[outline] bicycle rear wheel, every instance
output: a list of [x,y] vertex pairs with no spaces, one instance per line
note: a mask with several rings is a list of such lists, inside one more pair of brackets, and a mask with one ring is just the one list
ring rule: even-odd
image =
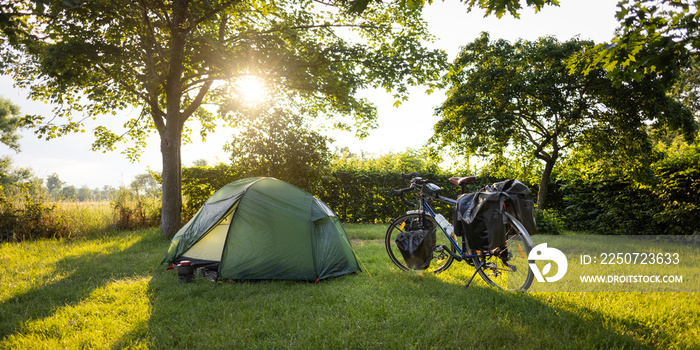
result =
[[[422,228],[426,226],[436,228],[436,243],[433,251],[431,263],[425,270],[436,274],[441,272],[448,268],[453,262],[453,257],[444,248],[450,249],[454,252],[452,245],[433,218],[429,215],[425,215],[417,213],[403,215],[392,222],[387,231],[385,238],[385,246],[388,254],[392,262],[402,270],[407,271],[411,269],[406,262],[396,243],[396,239],[399,234],[406,231],[410,227],[415,227],[415,223],[419,222]],[[424,220],[428,220],[431,222],[426,225]]]
[[476,267],[483,265],[483,268],[478,271],[481,277],[490,285],[498,287],[505,290],[522,291],[526,290],[532,283],[534,276],[529,267],[528,260],[528,256],[533,246],[532,241],[527,231],[519,221],[506,212],[507,219],[506,226],[506,243],[502,246],[494,250],[494,255],[486,257],[473,258]]

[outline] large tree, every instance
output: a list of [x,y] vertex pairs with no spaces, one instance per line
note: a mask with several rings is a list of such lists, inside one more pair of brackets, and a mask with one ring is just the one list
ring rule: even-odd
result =
[[437,108],[436,113],[442,119],[435,126],[435,139],[465,155],[500,155],[512,149],[522,155],[530,154],[545,164],[541,177],[537,202],[538,208],[545,209],[547,189],[551,174],[558,160],[574,147],[581,146],[591,147],[602,153],[625,153],[633,155],[643,149],[646,138],[645,128],[657,125],[670,125],[692,134],[694,126],[692,114],[666,95],[666,81],[651,76],[634,83],[616,85],[611,81],[603,70],[591,70],[586,74],[569,72],[567,61],[572,55],[592,47],[594,43],[573,39],[563,43],[550,37],[532,41],[519,40],[513,44],[505,40],[491,41],[487,33],[483,33],[477,40],[464,46],[445,78],[449,88],[445,102]]
[[[266,84],[270,97],[307,117],[319,115],[344,115],[352,117],[361,132],[376,119],[374,105],[356,95],[362,88],[379,87],[395,93],[397,98],[405,98],[406,86],[418,84],[436,77],[444,59],[444,53],[425,50],[420,42],[429,38],[419,9],[408,9],[396,3],[369,5],[360,16],[347,11],[343,1],[279,0],[275,1],[201,0],[43,0],[39,1],[2,1],[0,8],[15,21],[0,20],[12,49],[6,49],[2,64],[20,86],[30,89],[32,98],[47,101],[59,106],[55,111],[57,117],[36,116],[31,120],[39,135],[49,138],[84,129],[83,121],[103,115],[109,116],[130,105],[140,109],[140,116],[124,121],[125,132],[101,126],[94,129],[96,140],[92,148],[113,150],[117,141],[127,141],[130,146],[126,151],[132,158],[143,149],[145,137],[154,130],[159,135],[163,167],[162,173],[163,205],[161,227],[163,235],[172,236],[179,229],[181,206],[181,145],[189,130],[186,123],[197,119],[202,124],[202,137],[215,128],[217,116],[229,121],[240,118],[245,109],[234,88],[240,80],[252,76]],[[204,108],[205,104],[227,106],[217,111]]]

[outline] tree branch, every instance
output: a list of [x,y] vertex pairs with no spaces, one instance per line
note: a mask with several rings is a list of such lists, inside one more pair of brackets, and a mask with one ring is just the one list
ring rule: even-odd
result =
[[[143,48],[147,56],[148,63],[150,63],[149,68],[151,69],[153,78],[161,84],[165,84],[163,77],[159,77],[155,71],[155,64],[152,60],[152,57],[148,53],[149,50],[147,45],[145,45],[147,41],[146,38],[151,39],[151,45],[156,48],[156,53],[158,57],[165,57],[165,54],[156,37],[155,31],[151,21],[148,15],[148,8],[144,1],[140,0],[142,10],[142,14],[143,22],[146,26],[148,30],[146,31],[148,35],[147,36],[139,35],[143,38],[142,41],[144,43]],[[167,65],[166,60],[161,59],[161,65],[162,71],[167,71]]]
[[212,19],[216,15],[221,12],[227,7],[237,2],[241,2],[241,0],[234,0],[232,1],[228,1],[223,3],[217,8],[213,9],[192,22],[191,26],[188,26],[187,31],[190,31],[196,28],[199,24]]
[[[544,134],[540,134],[541,140],[539,141],[534,138],[527,127],[524,122],[525,118],[518,118],[516,119],[520,129],[523,133],[527,140],[536,148],[535,153],[536,157],[546,161],[551,161],[552,159],[551,155],[547,153],[544,149],[550,142],[552,138],[548,133]],[[536,133],[536,131],[532,131]]]
[[182,114],[182,120],[183,122],[189,118],[196,110],[201,104],[203,99],[208,92],[213,82],[214,81],[210,80],[204,83],[194,100],[190,104],[185,110]]
[[153,116],[154,122],[160,134],[164,130],[164,126],[162,119],[165,115],[158,105],[157,98],[154,100],[151,96],[158,95],[150,90],[148,84],[145,85],[146,89],[149,93],[149,95],[144,94],[141,92],[136,90],[122,80],[118,78],[106,67],[101,63],[97,63],[97,66],[104,72],[106,76],[115,81],[121,88],[145,101],[151,110],[151,115]]

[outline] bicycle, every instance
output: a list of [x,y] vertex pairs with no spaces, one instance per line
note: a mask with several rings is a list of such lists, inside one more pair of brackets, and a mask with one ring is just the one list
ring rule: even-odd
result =
[[[435,212],[430,205],[435,200],[449,204],[454,208],[457,204],[457,200],[441,196],[441,188],[432,182],[422,179],[418,173],[402,174],[402,178],[410,180],[411,185],[407,188],[391,191],[394,195],[399,196],[404,204],[419,208],[407,212],[391,222],[385,237],[385,244],[388,255],[394,264],[404,271],[415,269],[413,266],[409,267],[397,244],[396,237],[409,230],[424,230],[435,235],[435,242],[430,242],[432,255],[429,265],[418,267],[436,274],[444,271],[450,267],[454,260],[466,262],[476,270],[467,283],[467,288],[478,273],[487,284],[506,290],[524,291],[531,285],[534,276],[528,265],[528,255],[533,247],[533,243],[526,229],[508,210],[509,201],[505,200],[502,209],[505,216],[505,243],[497,248],[485,251],[470,249],[467,234],[461,234],[461,245],[457,243],[458,238],[453,231],[455,226],[449,223],[441,214]],[[450,178],[454,185],[463,186],[474,181],[476,177]],[[419,204],[409,202],[403,194],[419,190],[418,196]],[[442,231],[442,235],[436,233],[437,227]]]

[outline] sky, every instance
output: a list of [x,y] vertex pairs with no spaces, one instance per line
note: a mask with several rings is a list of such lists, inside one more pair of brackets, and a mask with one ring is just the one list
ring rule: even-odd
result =
[[[530,9],[523,10],[519,20],[508,16],[498,19],[493,16],[484,18],[483,11],[477,10],[467,13],[465,5],[455,0],[436,1],[431,5],[426,5],[424,16],[436,41],[429,47],[443,49],[451,60],[455,59],[460,47],[474,40],[484,31],[489,32],[492,40],[503,39],[514,41],[518,39],[535,40],[543,36],[553,36],[562,41],[576,37],[598,43],[610,41],[618,24],[614,17],[617,0],[560,0],[560,7],[547,7],[538,13]],[[50,140],[40,140],[29,130],[20,131],[21,153],[16,153],[0,143],[0,156],[11,156],[16,167],[31,168],[35,176],[45,179],[49,175],[55,173],[68,185],[79,187],[100,188],[106,185],[111,186],[129,185],[135,176],[149,170],[160,171],[162,167],[158,140],[155,135],[149,139],[147,147],[138,162],[131,163],[121,152],[124,146],[112,152],[91,151],[93,129],[104,122],[104,118],[86,125],[86,133],[72,134]],[[356,139],[352,133],[336,131],[327,133],[336,141],[330,147],[349,147],[352,151],[377,155],[393,152],[402,152],[409,148],[420,148],[432,136],[434,124],[439,120],[432,112],[445,98],[444,92],[439,91],[427,96],[424,87],[410,88],[410,97],[397,108],[391,95],[381,91],[371,90],[363,91],[362,95],[377,105],[378,128],[371,131],[369,136],[362,140]],[[196,131],[192,135],[192,143],[182,146],[182,164],[189,167],[195,160],[204,159],[210,164],[228,161],[229,156],[222,149],[232,134],[232,129],[223,127],[203,142]],[[40,102],[27,100],[25,91],[13,87],[13,79],[0,75],[0,96],[9,99],[21,108],[23,114],[51,115],[52,106]],[[138,109],[120,111],[116,119],[108,121],[118,125],[138,114]]]

